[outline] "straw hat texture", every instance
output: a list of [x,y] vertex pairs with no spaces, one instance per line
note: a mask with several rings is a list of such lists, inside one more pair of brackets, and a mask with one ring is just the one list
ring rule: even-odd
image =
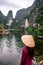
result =
[[35,42],[33,36],[31,35],[23,35],[21,38],[22,42],[27,46],[30,47],[34,47],[35,46]]

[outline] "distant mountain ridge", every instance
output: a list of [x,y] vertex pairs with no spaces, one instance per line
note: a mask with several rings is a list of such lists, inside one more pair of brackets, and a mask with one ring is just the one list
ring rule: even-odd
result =
[[10,10],[7,15],[8,20],[11,16],[13,19],[13,14],[12,10]]
[[9,18],[10,20],[10,16],[13,20],[13,17],[12,10],[10,10],[7,15],[8,16],[4,16],[2,12],[0,10],[0,23],[4,24],[5,26],[7,24],[8,20]]
[[4,19],[3,18],[5,17],[1,11],[0,12],[0,18]]
[[18,10],[15,17],[16,20],[20,21],[28,15],[29,15],[31,8],[32,7],[27,7],[29,8],[24,9],[26,8]]
[[[30,25],[32,25],[34,23],[38,21],[39,22],[39,19],[43,19],[43,0],[35,0],[31,7],[29,7],[25,9],[25,8],[24,9],[21,9],[17,11],[15,18],[13,18],[13,13],[12,10],[9,11],[7,16],[4,16],[0,10],[0,23],[3,23],[5,26],[9,17],[12,17],[13,18],[13,22],[11,27],[15,27],[15,26],[18,27],[18,25],[21,25],[21,22],[23,22],[23,20],[27,18],[29,20]],[[40,18],[38,18],[40,16]],[[40,15],[41,15],[41,16]]]

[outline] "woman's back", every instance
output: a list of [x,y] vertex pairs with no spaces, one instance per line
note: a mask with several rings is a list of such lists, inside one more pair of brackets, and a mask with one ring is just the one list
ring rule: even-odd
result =
[[32,59],[29,55],[27,47],[24,47],[23,49],[21,61],[21,65],[32,65]]

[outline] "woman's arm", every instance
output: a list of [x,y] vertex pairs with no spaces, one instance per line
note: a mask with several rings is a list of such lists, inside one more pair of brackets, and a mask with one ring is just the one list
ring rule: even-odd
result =
[[25,65],[25,61],[26,59],[24,49],[22,52],[21,63],[20,65]]

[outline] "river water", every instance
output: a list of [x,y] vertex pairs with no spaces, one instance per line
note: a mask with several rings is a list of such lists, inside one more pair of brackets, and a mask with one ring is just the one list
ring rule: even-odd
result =
[[22,49],[21,48],[17,46],[18,42],[16,39],[16,38],[13,34],[12,36],[8,37],[10,36],[3,36],[0,40],[0,65],[20,65],[21,55],[21,51]]

